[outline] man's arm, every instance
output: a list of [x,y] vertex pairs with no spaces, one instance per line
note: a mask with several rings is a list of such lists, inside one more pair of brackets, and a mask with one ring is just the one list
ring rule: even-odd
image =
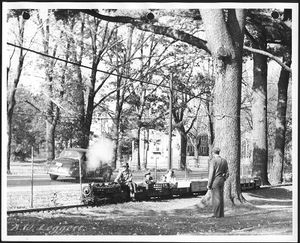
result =
[[122,171],[119,171],[119,172],[114,181],[115,182],[119,182],[120,176],[121,178]]
[[128,182],[132,182],[132,177],[133,177],[131,172],[129,172],[128,175],[128,177],[126,181]]

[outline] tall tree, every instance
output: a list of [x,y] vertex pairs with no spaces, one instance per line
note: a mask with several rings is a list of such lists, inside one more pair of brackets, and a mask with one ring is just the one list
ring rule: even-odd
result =
[[[272,163],[271,180],[273,184],[282,183],[283,179],[283,172],[284,158],[285,146],[286,126],[287,128],[286,120],[287,100],[288,96],[287,94],[290,77],[290,73],[284,68],[282,68],[279,79],[278,84],[278,97],[276,115],[276,120],[275,143],[273,159]],[[283,30],[287,30],[281,32],[281,39],[283,62],[289,68],[291,64],[291,29],[292,13],[291,9],[284,9],[283,18],[280,22]]]
[[[267,60],[268,60],[267,56],[257,53],[253,53],[253,80],[252,91],[253,89],[252,98],[252,121],[253,127],[252,134],[253,144],[252,159],[250,162],[250,168],[252,175],[260,177],[263,185],[269,185],[267,172],[268,158],[267,123],[267,70],[268,65]],[[267,31],[264,25],[266,17],[265,18],[264,12],[251,13],[252,28],[251,33],[247,32],[248,35],[252,41],[252,47],[265,51],[267,50]]]
[[243,201],[240,185],[240,115],[241,93],[242,61],[244,33],[245,21],[245,10],[241,9],[230,9],[226,10],[218,9],[200,9],[200,11],[204,24],[209,47],[212,53],[212,56],[216,64],[215,71],[216,77],[215,82],[213,103],[215,115],[215,136],[214,145],[220,147],[222,156],[226,158],[229,164],[229,177],[225,185],[225,198],[234,204]]
[[[284,69],[282,69],[280,75],[278,83],[278,100],[276,114],[276,120],[275,143],[272,168],[271,175],[271,179],[273,184],[282,183],[283,179],[284,153],[285,151],[285,146],[286,124],[286,118],[287,100],[288,96],[287,94],[289,81],[290,77],[290,73]],[[289,66],[291,65],[291,55],[290,50],[287,50],[283,57],[283,61]]]
[[[71,67],[74,71],[76,75],[74,76],[76,77],[71,84],[73,88],[69,91],[74,98],[72,109],[76,115],[76,124],[78,124],[78,129],[75,135],[77,141],[75,145],[82,147],[86,146],[85,145],[85,141],[86,141],[84,133],[85,119],[85,99],[84,95],[86,87],[83,76],[81,68],[85,48],[84,41],[86,20],[86,16],[83,14],[79,14],[76,16],[74,16],[74,21],[76,21],[75,27],[71,32],[70,38],[72,41],[73,45],[71,45],[72,58],[74,62],[78,64],[78,65]],[[78,25],[76,30],[76,24]],[[75,31],[76,35],[73,35]]]
[[[8,93],[7,108],[7,132],[8,136],[7,151],[7,173],[9,174],[11,173],[10,168],[11,144],[12,136],[12,124],[14,108],[16,104],[16,93],[17,89],[20,79],[23,68],[25,55],[26,55],[23,50],[24,49],[20,49],[18,53],[19,55],[18,54],[17,70],[12,84]],[[22,17],[23,10],[12,10],[9,14],[10,17],[12,17],[16,18],[18,27],[18,30],[16,34],[17,37],[16,44],[22,47],[23,47],[24,41],[24,34],[26,19]],[[7,87],[8,85],[10,70],[10,64],[7,68]],[[15,52],[14,48],[12,56]]]
[[[183,75],[176,75],[172,81],[173,85],[176,89],[185,92],[180,92],[172,91],[172,102],[174,103],[172,111],[174,122],[174,126],[180,135],[180,169],[186,169],[187,144],[188,140],[188,134],[193,127],[195,122],[197,118],[201,103],[200,98],[196,102],[193,96],[188,95],[190,89],[196,80],[198,87],[201,87],[201,82],[197,78],[192,81],[195,77],[192,74],[193,70],[193,66],[188,68],[187,66],[180,71],[177,69],[175,73],[179,73]],[[200,97],[201,93],[196,95]],[[193,100],[194,101],[193,108],[192,106]]]
[[82,145],[85,148],[87,148],[89,144],[90,130],[92,122],[93,114],[94,109],[102,102],[95,103],[95,99],[96,95],[99,91],[104,85],[110,75],[108,75],[104,78],[101,79],[100,83],[97,84],[97,78],[98,66],[101,61],[103,61],[104,56],[112,44],[110,42],[114,32],[114,29],[111,29],[108,22],[101,26],[101,20],[93,18],[90,23],[93,28],[89,29],[89,35],[91,42],[92,69],[88,85],[87,86],[87,101],[84,121],[83,132],[84,141]]
[[[48,9],[46,18],[44,21],[41,17],[39,13],[37,15],[39,23],[42,27],[41,32],[43,40],[43,53],[46,55],[50,55],[54,57],[53,59],[44,58],[45,72],[45,93],[47,97],[46,111],[47,115],[46,120],[46,141],[47,161],[53,160],[55,156],[55,130],[59,117],[60,108],[53,102],[55,94],[54,79],[54,71],[56,63],[55,56],[56,58],[57,52],[58,44],[60,37],[59,37],[52,43],[50,36],[51,30],[50,18],[52,17],[52,10]],[[51,44],[54,44],[54,45],[51,53]],[[63,32],[61,30],[59,36],[61,36]]]

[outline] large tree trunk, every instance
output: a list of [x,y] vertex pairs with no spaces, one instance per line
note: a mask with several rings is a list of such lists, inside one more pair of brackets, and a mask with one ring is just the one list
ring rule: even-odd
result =
[[[287,92],[288,88],[290,73],[282,68],[278,83],[278,99],[276,115],[276,120],[275,143],[273,159],[272,163],[271,180],[272,184],[277,184],[282,183],[283,179],[284,154],[285,143],[286,123],[287,96]],[[282,60],[290,67],[291,61],[290,53],[286,53],[286,54]]]
[[253,92],[252,110],[253,128],[252,134],[253,144],[253,160],[251,161],[250,168],[253,176],[257,176],[261,178],[263,185],[268,185],[268,173],[267,169],[268,163],[267,130],[267,57],[260,54],[255,54],[254,52],[253,57],[253,84],[252,88]]
[[244,35],[245,15],[244,10],[240,9],[229,9],[226,14],[222,9],[208,9],[206,10],[200,10],[204,23],[209,46],[216,64],[216,75],[214,95],[215,130],[215,138],[214,145],[220,147],[222,156],[227,159],[229,168],[229,177],[225,184],[225,196],[226,202],[230,202],[233,204],[242,202],[244,200],[241,193],[240,180],[240,115],[241,93],[242,63],[242,52]]

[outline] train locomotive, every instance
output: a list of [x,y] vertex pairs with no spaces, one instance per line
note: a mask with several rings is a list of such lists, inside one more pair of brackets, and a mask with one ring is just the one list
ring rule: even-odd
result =
[[[138,184],[135,196],[136,201],[141,201],[155,199],[169,199],[179,197],[188,197],[197,196],[206,193],[207,189],[207,180],[203,179],[203,180],[192,181],[186,180],[178,181],[174,184],[169,183],[165,182],[155,182],[150,184],[142,183]],[[95,205],[93,206],[101,205],[107,203],[117,203],[124,202],[132,200],[130,196],[130,193],[127,187],[114,182],[109,182],[103,183],[91,183],[87,186],[82,189],[82,200],[83,204],[88,205]],[[261,180],[258,178],[241,178],[241,190],[247,190],[259,188],[261,184]]]

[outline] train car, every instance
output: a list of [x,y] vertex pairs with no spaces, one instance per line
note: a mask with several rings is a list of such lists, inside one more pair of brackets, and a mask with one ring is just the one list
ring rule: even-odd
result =
[[241,189],[242,191],[245,190],[257,189],[258,188],[261,186],[261,182],[260,178],[256,177],[243,177],[240,179]]
[[206,179],[202,179],[202,180],[195,181],[191,181],[190,185],[191,191],[192,194],[194,195],[198,195],[202,193],[205,193],[207,190],[207,183],[208,183]]
[[122,202],[131,200],[130,199],[129,192],[128,190],[124,190],[120,184],[114,183],[92,183],[87,186],[85,186],[82,190],[82,202],[87,205],[97,205],[102,204],[107,202],[112,203]]
[[[153,199],[164,199],[176,197],[182,197],[197,196],[206,193],[207,189],[207,179],[202,180],[192,181],[186,180],[178,181],[174,184],[163,182],[157,182],[150,184],[146,184],[142,183],[137,186],[137,190],[134,198],[138,201]],[[82,202],[86,205],[99,205],[105,203],[113,203],[129,201],[131,200],[130,195],[128,188],[117,183],[112,182],[110,183],[92,183],[82,189]],[[242,191],[247,190],[259,188],[261,185],[261,180],[258,178],[241,178],[241,187]]]
[[145,186],[146,198],[150,198],[148,199],[155,198],[167,198],[172,196],[171,190],[169,189],[173,186],[171,184],[164,182],[156,182],[152,184],[150,184]]
[[192,182],[183,180],[184,181],[177,181],[171,189],[170,187],[170,192],[172,195],[172,197],[177,197],[181,196],[182,197],[191,196],[191,183]]

